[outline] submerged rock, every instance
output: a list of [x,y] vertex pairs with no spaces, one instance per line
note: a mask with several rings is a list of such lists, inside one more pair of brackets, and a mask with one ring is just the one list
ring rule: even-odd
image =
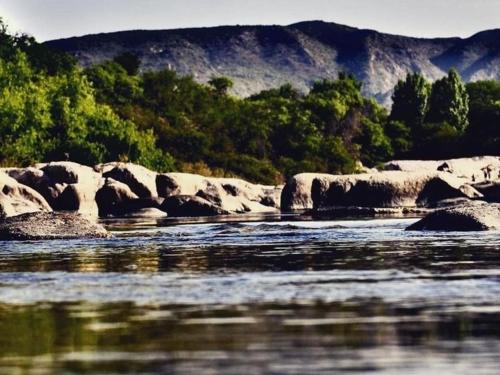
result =
[[92,221],[82,215],[74,213],[54,212],[37,212],[35,213],[28,213],[8,218],[0,223],[0,240],[41,240],[64,239],[97,238],[105,238],[110,236],[103,226]]
[[230,213],[229,211],[225,210],[203,198],[197,196],[185,195],[176,195],[165,199],[165,200],[161,206],[161,210],[167,212],[169,217],[188,217],[209,216],[226,215]]
[[490,204],[483,202],[471,202],[463,205],[436,210],[425,217],[416,223],[406,229],[412,231],[475,231],[500,230],[500,204]]

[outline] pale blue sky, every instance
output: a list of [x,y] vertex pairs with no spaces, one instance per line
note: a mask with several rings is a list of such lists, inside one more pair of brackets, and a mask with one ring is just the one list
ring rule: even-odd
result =
[[244,24],[280,24],[285,25],[299,21],[320,19],[363,28],[369,28],[391,33],[424,37],[445,36],[469,36],[484,29],[500,28],[500,0],[0,0],[0,14],[8,23],[12,31],[24,31],[33,35],[40,41],[57,38],[93,33],[135,29],[165,29],[185,27]]

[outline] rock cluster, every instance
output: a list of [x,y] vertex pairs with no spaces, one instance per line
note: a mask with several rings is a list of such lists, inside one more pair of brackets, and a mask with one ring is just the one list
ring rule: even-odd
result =
[[4,218],[30,212],[47,211],[60,211],[77,213],[93,219],[108,216],[136,216],[159,217],[202,216],[221,215],[252,212],[257,213],[277,212],[280,204],[281,187],[257,185],[240,179],[224,178],[210,178],[192,174],[180,173],[159,174],[144,167],[130,163],[116,162],[98,165],[93,168],[70,162],[53,162],[26,168],[6,168],[0,171],[0,217]]
[[366,207],[379,208],[422,207],[431,208],[439,206],[441,201],[452,199],[465,199],[469,200],[480,199],[491,201],[498,199],[498,176],[500,169],[500,157],[485,157],[436,161],[395,161],[385,164],[382,171],[352,175],[336,175],[305,173],[296,175],[288,181],[283,190],[281,200],[281,210],[295,210],[314,209],[318,211],[325,210],[334,207]]

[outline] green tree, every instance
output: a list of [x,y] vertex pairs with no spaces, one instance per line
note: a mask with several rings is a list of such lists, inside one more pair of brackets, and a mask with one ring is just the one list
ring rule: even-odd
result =
[[226,77],[215,77],[211,79],[208,83],[218,95],[226,95],[230,89],[234,86],[234,84],[232,80]]
[[138,73],[141,62],[138,56],[134,54],[129,52],[125,52],[117,56],[113,59],[114,62],[122,66],[129,75],[135,75]]
[[426,119],[427,123],[446,123],[453,127],[459,132],[464,132],[468,125],[469,100],[466,88],[459,74],[455,69],[451,69],[446,77],[434,82],[429,100],[429,108]]
[[417,73],[413,73],[406,76],[405,80],[399,80],[394,89],[392,97],[393,102],[390,117],[390,121],[403,123],[411,129],[415,135],[421,130],[427,112],[429,95],[431,90],[431,85],[423,76]]

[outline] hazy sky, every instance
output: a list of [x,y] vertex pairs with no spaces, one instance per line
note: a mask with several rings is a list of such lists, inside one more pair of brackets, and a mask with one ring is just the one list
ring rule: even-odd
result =
[[280,24],[285,25],[299,21],[320,19],[363,28],[370,28],[385,32],[407,35],[428,37],[439,36],[468,36],[485,29],[500,28],[500,0],[0,0],[0,15],[10,26],[11,31],[23,31],[32,34],[40,41],[57,38],[92,33],[134,29],[164,29],[186,27],[244,24]]

